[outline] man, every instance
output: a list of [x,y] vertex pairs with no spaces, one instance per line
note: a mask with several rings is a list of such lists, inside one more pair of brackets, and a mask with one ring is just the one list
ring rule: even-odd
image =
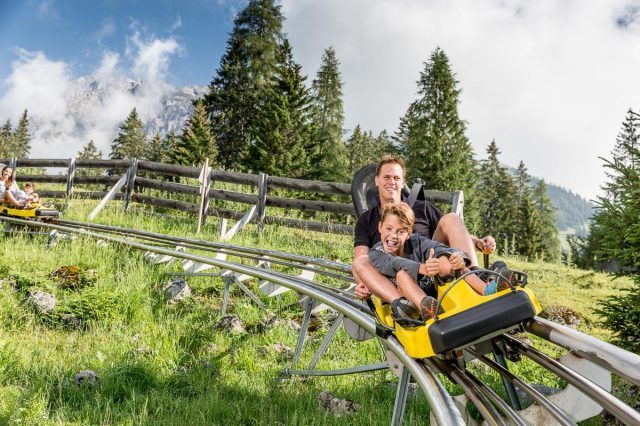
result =
[[[396,287],[385,277],[378,272],[371,263],[368,256],[369,249],[381,239],[378,230],[381,210],[388,204],[400,202],[402,198],[401,192],[405,185],[405,175],[404,162],[400,157],[392,155],[384,155],[376,168],[375,184],[378,189],[380,204],[361,214],[355,227],[354,258],[352,265],[352,273],[357,285],[355,289],[356,296],[362,298],[369,298],[372,292],[386,302],[390,302],[401,297]],[[474,249],[482,250],[486,254],[494,251],[496,246],[495,241],[490,235],[481,239],[471,235],[458,215],[454,213],[443,214],[434,206],[428,202],[417,200],[412,207],[416,217],[414,232],[442,243],[451,247],[463,250],[469,257],[472,269],[478,267],[478,261]]]

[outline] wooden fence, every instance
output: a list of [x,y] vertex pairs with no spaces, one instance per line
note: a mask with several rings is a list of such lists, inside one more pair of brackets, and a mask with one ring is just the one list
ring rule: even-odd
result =
[[[255,207],[256,213],[252,220],[260,226],[272,223],[293,227],[327,232],[353,233],[353,226],[345,223],[344,216],[356,216],[352,203],[285,198],[269,195],[268,190],[281,189],[328,195],[348,196],[351,200],[351,184],[295,179],[272,176],[211,169],[185,166],[132,159],[120,160],[88,159],[19,159],[11,158],[0,161],[17,169],[19,182],[55,183],[66,184],[66,191],[39,190],[40,197],[68,200],[72,197],[87,199],[103,199],[108,192],[86,190],[87,185],[104,185],[110,188],[123,181],[122,189],[113,198],[125,201],[125,207],[132,202],[189,212],[200,215],[203,221],[209,216],[239,220],[243,218],[246,212],[222,208],[214,208],[209,205],[210,199],[231,201],[248,205],[248,209]],[[312,212],[336,213],[341,223],[324,222],[266,215],[266,207],[272,207]],[[140,188],[160,190],[170,194],[186,194],[192,196],[200,202],[193,203],[167,198],[163,198],[142,194]],[[452,192],[428,191],[427,197],[430,201],[449,204],[453,202],[455,211],[459,195]],[[255,187],[257,192],[251,194],[215,188],[216,181]],[[20,173],[20,168],[63,168],[63,173],[35,175]],[[200,185],[191,185],[170,181],[174,177],[200,178]],[[84,175],[76,171],[86,169],[100,170],[100,175]],[[156,179],[159,174],[170,179]]]
[[[211,169],[201,185],[191,185],[142,176],[143,172],[157,176],[196,178],[202,177],[203,168],[185,166],[132,159],[120,160],[82,160],[71,159],[0,159],[4,163],[17,168],[19,182],[52,183],[66,184],[66,191],[39,190],[39,195],[44,198],[63,199],[77,198],[90,199],[102,199],[108,192],[82,190],[83,185],[98,185],[113,186],[120,180],[123,173],[127,175],[123,191],[116,194],[115,199],[123,200],[126,206],[129,202],[134,202],[200,214],[200,203],[192,203],[173,199],[150,196],[133,190],[143,188],[160,190],[169,193],[191,195],[198,199],[204,189],[204,201],[203,218],[210,216],[240,220],[246,213],[241,211],[209,207],[209,200],[226,200],[258,207],[255,220],[260,224],[276,223],[288,226],[328,232],[352,233],[353,226],[342,223],[323,222],[266,215],[266,207],[275,207],[312,212],[322,212],[354,216],[355,211],[351,203],[284,198],[268,195],[269,189],[285,189],[319,194],[350,196],[350,184],[295,179]],[[254,186],[258,193],[251,194],[214,188],[216,182]],[[21,173],[20,168],[64,168],[62,173],[35,175]],[[77,170],[100,169],[100,175],[83,175]]]

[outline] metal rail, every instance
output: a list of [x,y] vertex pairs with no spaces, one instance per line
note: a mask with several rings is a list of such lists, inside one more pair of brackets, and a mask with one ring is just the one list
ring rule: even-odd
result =
[[[217,259],[153,246],[108,235],[95,233],[84,229],[67,227],[53,224],[26,220],[2,217],[0,219],[12,223],[26,225],[32,227],[40,227],[104,240],[128,246],[142,250],[151,250],[159,253],[206,264],[274,282],[327,305],[344,315],[369,332],[375,335],[376,327],[373,318],[356,309],[352,306],[339,300],[332,295],[301,282],[295,277],[285,278],[260,268],[224,261]],[[446,425],[465,425],[464,420],[451,397],[444,389],[433,372],[423,367],[419,361],[408,356],[403,347],[393,335],[385,339],[380,339],[381,343],[402,363],[422,389],[429,403],[431,409],[439,424]]]
[[640,386],[640,356],[608,343],[567,327],[536,316],[524,326],[527,331],[557,345],[574,352],[581,357],[587,359],[604,368],[624,378],[637,386]]
[[[287,274],[198,255],[180,252],[160,246],[146,244],[128,239],[135,238],[160,244],[177,244],[200,250],[219,252],[247,259],[270,261],[279,265],[303,269],[304,264],[317,266],[344,273],[350,271],[350,266],[340,263],[272,250],[266,250],[178,237],[104,225],[61,221],[59,225],[8,218],[1,218],[6,221],[34,227],[42,227],[92,237],[214,266],[273,282],[296,291],[312,299],[326,304],[353,321],[371,334],[376,335],[376,327],[369,309],[345,295],[344,291]],[[504,420],[496,407],[514,424],[524,424],[524,420],[489,388],[473,375],[449,362],[436,358],[424,361],[417,361],[409,357],[395,337],[391,335],[379,339],[398,359],[422,388],[439,424],[463,424],[463,420],[453,401],[432,371],[433,368],[448,375],[463,388],[485,418],[492,424],[503,424]],[[587,335],[537,317],[525,324],[528,331],[573,352],[634,383],[640,382],[640,357]],[[640,424],[640,414],[604,390],[565,366],[514,339],[504,336],[511,347],[536,361],[544,368],[554,372],[623,421],[630,424]],[[573,419],[556,406],[547,398],[508,371],[486,357],[474,352],[472,347],[468,351],[526,392],[561,424],[574,424]],[[333,272],[323,271],[334,278],[347,281],[348,277]],[[125,239],[112,236],[121,234]],[[311,268],[317,273],[322,270]]]

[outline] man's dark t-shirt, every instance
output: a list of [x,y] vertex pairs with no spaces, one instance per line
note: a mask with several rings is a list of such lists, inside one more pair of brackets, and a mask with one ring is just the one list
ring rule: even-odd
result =
[[[373,207],[361,214],[356,224],[355,229],[354,247],[361,246],[366,246],[370,248],[382,239],[378,230],[378,226],[381,216],[381,211],[379,203]],[[443,215],[443,213],[431,203],[420,200],[416,200],[412,208],[416,217],[413,232],[428,238],[432,239],[434,233],[438,222]]]

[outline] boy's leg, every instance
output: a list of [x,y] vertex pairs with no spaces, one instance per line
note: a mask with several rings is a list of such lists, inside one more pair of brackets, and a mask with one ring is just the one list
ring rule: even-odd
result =
[[396,275],[396,282],[401,295],[405,297],[412,302],[417,306],[419,306],[421,302],[426,295],[424,292],[407,272],[401,269]]
[[367,255],[364,255],[354,259],[352,266],[353,275],[357,283],[362,283],[374,294],[382,300],[389,303],[401,297],[397,287],[392,284],[390,280],[378,272],[370,261]]

